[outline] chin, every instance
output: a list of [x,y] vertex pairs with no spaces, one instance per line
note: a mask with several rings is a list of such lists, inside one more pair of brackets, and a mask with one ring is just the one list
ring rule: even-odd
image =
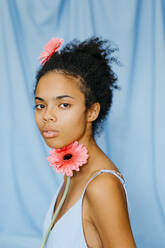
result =
[[59,142],[54,140],[54,142],[52,138],[52,141],[50,138],[49,140],[45,140],[46,144],[51,148],[55,149],[59,149],[69,145],[70,144],[76,140],[67,141],[63,142],[65,141],[59,141]]

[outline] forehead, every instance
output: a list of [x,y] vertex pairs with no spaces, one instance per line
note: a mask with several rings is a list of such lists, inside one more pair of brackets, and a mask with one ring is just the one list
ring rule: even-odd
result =
[[80,87],[80,79],[78,78],[73,77],[60,72],[50,72],[41,77],[38,83],[36,91],[36,96],[48,97],[49,95],[49,97],[53,96],[54,97],[58,95],[66,95],[68,94],[76,98],[84,99],[84,94],[81,92]]

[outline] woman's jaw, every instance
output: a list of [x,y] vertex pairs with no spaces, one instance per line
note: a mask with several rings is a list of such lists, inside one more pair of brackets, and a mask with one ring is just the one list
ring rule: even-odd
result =
[[88,128],[85,129],[83,133],[76,137],[75,135],[70,135],[68,134],[69,137],[63,137],[63,135],[59,133],[61,132],[57,130],[45,130],[42,132],[41,133],[44,139],[46,144],[51,148],[56,149],[58,148],[59,149],[67,146],[71,144],[75,141],[78,141],[79,144],[82,144],[88,147],[93,139],[91,132]]

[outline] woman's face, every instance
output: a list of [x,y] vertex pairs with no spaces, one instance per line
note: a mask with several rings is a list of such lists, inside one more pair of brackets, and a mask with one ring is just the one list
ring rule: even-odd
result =
[[89,125],[91,130],[91,123],[88,122],[87,118],[87,114],[85,104],[85,99],[84,94],[80,91],[79,84],[79,79],[69,76],[59,72],[50,72],[40,78],[37,86],[35,98],[35,119],[38,127],[45,141],[49,147],[54,148],[60,148],[69,144],[76,140],[79,141],[86,139],[88,133],[89,135]]

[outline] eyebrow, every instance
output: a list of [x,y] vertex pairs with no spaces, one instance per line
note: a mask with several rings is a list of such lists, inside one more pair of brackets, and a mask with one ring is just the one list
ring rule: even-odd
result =
[[[64,98],[70,98],[74,99],[74,98],[68,95],[59,95],[61,96],[53,97],[53,100],[58,100]],[[36,100],[44,101],[45,100],[39,97],[35,97],[35,101]]]

